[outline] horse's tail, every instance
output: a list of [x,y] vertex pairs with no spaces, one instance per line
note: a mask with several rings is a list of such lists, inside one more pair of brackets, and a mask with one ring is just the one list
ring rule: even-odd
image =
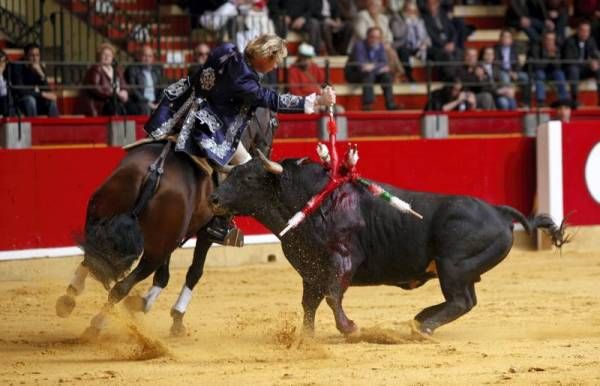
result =
[[144,237],[138,220],[138,216],[146,206],[157,189],[170,143],[168,143],[163,150],[160,157],[152,164],[140,191],[134,207],[131,212],[119,214],[108,218],[87,218],[85,229],[85,240],[80,244],[85,254],[84,263],[90,270],[94,277],[100,281],[108,291],[112,282],[116,282],[125,275],[137,258],[142,255],[144,248]]
[[558,226],[548,214],[539,214],[529,220],[519,211],[509,206],[496,206],[496,209],[521,223],[529,235],[536,229],[544,229],[551,238],[552,242],[556,247],[560,248],[565,244],[571,241],[570,235],[565,235],[566,227],[565,219]]

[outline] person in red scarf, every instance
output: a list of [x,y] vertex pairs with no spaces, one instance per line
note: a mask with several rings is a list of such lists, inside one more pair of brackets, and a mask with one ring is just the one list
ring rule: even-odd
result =
[[325,78],[324,71],[311,59],[316,56],[315,48],[311,45],[307,43],[301,43],[298,48],[298,54],[296,62],[290,67],[288,75],[289,77],[289,92],[296,95],[308,95],[312,93],[318,93],[322,84],[325,82]]

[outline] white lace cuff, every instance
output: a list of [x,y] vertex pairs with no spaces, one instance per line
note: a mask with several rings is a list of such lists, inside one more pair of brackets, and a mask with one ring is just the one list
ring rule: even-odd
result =
[[316,112],[315,108],[317,105],[316,100],[317,96],[316,92],[311,94],[305,97],[304,106],[304,113],[308,114],[312,114]]

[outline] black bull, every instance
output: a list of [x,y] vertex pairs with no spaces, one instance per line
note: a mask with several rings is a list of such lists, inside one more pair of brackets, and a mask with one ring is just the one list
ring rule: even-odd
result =
[[[492,206],[474,197],[416,192],[383,185],[385,189],[411,204],[413,208],[425,217],[421,220],[409,214],[401,213],[379,198],[373,197],[364,187],[353,184],[346,184],[332,194],[321,207],[300,225],[281,238],[283,253],[303,279],[304,328],[310,331],[314,329],[315,312],[324,297],[333,312],[338,330],[345,334],[354,332],[357,328],[353,321],[347,318],[342,307],[343,294],[349,285],[392,285],[407,289],[418,287],[433,277],[438,277],[445,302],[426,308],[416,315],[414,325],[422,333],[430,334],[437,328],[467,313],[476,303],[474,284],[480,280],[480,276],[503,260],[511,248],[513,241],[513,220],[520,222],[529,233],[538,228],[547,229],[557,247],[565,243],[563,226],[558,226],[546,215],[538,215],[529,222],[518,210],[505,206]],[[328,172],[319,164],[288,159],[282,162],[283,169],[277,164],[264,158],[234,168],[230,175],[212,196],[213,209],[217,212],[226,212],[253,216],[277,235],[284,228],[287,220],[328,182]]]

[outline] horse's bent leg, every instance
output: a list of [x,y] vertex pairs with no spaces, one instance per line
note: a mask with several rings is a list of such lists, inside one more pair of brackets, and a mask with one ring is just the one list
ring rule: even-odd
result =
[[171,310],[171,315],[173,319],[173,323],[171,329],[171,334],[176,336],[185,334],[185,328],[183,324],[183,318],[192,296],[192,291],[202,276],[207,253],[212,243],[204,232],[200,232],[198,235],[192,263],[188,269],[186,276],[186,281],[175,304],[174,305]]
[[56,308],[56,312],[59,317],[66,317],[70,315],[76,304],[75,297],[80,295],[83,291],[85,287],[85,280],[90,270],[81,262],[76,269],[73,277],[69,285],[66,290],[66,294],[57,299]]
[[169,268],[170,256],[156,271],[153,278],[153,284],[142,298],[138,295],[128,296],[125,300],[127,308],[133,312],[141,312],[148,313],[157,299],[161,292],[168,284],[170,276]]
[[343,295],[350,283],[352,272],[352,262],[349,256],[342,256],[335,252],[332,257],[332,271],[330,275],[329,285],[326,300],[333,312],[337,329],[342,333],[346,335],[356,332],[358,328],[354,322],[347,317],[343,309],[342,304]]

